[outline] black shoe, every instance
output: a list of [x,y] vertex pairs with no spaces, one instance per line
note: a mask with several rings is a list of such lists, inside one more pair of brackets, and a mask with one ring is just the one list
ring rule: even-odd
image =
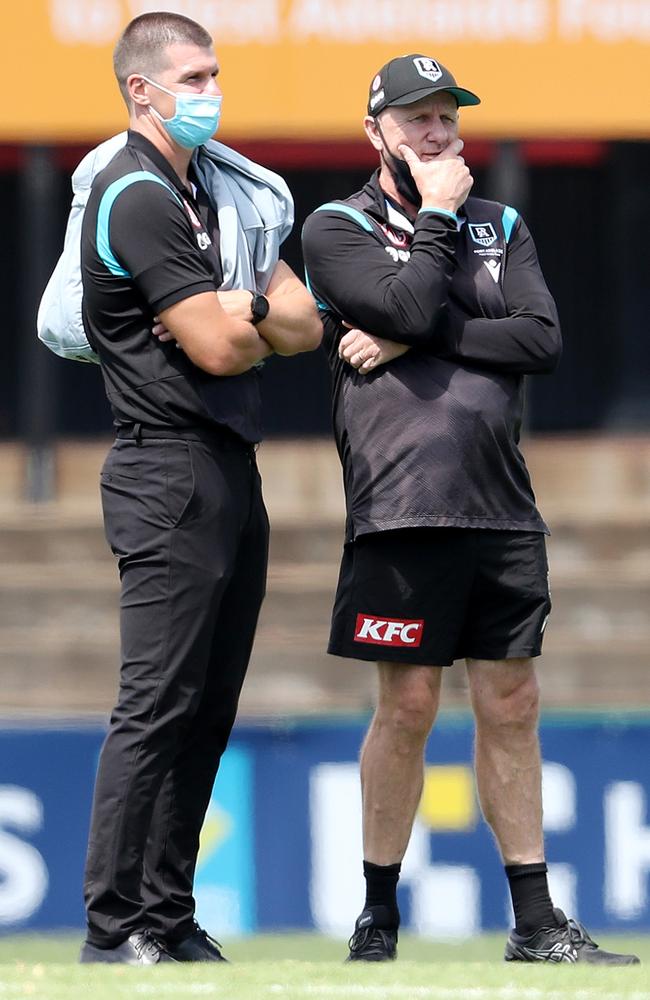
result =
[[375,926],[375,917],[372,910],[364,910],[355,923],[355,930],[349,941],[349,954],[346,961],[358,961],[377,962],[394,960],[397,956],[397,947],[398,933],[397,928],[380,928]]
[[638,956],[604,951],[593,941],[582,924],[572,919],[567,919],[562,910],[555,908],[554,913],[557,926],[541,928],[528,937],[522,937],[513,930],[510,934],[506,945],[504,957],[506,961],[569,963],[583,962],[592,964],[615,965],[625,965],[640,964]]
[[167,950],[174,961],[181,962],[227,962],[228,960],[222,955],[220,943],[213,938],[195,922],[195,929],[190,935],[174,945],[168,945]]
[[133,933],[117,947],[104,949],[96,947],[87,941],[83,944],[80,955],[79,962],[83,964],[92,963],[117,963],[141,966],[175,961],[158,941],[147,931]]

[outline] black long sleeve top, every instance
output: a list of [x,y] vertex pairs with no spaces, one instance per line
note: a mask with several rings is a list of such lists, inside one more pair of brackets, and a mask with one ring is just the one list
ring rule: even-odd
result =
[[[562,351],[556,307],[543,277],[532,238],[520,215],[506,205],[470,197],[456,217],[423,207],[413,226],[386,197],[375,174],[362,190],[346,200],[322,206],[308,217],[303,232],[303,248],[308,280],[321,310],[332,376],[335,437],[343,465],[348,513],[347,538],[375,531],[414,526],[446,526],[548,531],[536,507],[526,465],[518,447],[523,407],[523,375],[553,371]],[[410,346],[409,352],[363,377],[338,357],[338,343],[350,325]]]

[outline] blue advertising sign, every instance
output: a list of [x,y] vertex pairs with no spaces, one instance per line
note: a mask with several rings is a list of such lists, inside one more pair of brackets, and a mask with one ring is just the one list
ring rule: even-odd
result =
[[[258,725],[238,724],[222,763],[204,825],[196,877],[197,917],[211,932],[228,936],[260,930],[313,929],[346,937],[363,900],[358,756],[367,719],[314,721],[284,720]],[[546,717],[541,728],[544,763],[544,824],[551,888],[556,903],[595,929],[650,931],[650,716],[560,715]],[[11,725],[0,725],[0,930],[51,929],[83,925],[81,884],[95,767],[105,730],[93,724]],[[472,768],[473,726],[468,715],[443,715],[428,743],[425,785],[399,888],[404,927],[429,937],[461,937],[487,929],[505,928],[512,920],[503,871],[491,834],[479,813]]]
[[256,925],[254,837],[253,818],[254,812],[253,765],[251,752],[233,742],[221,762],[216,789],[212,796],[202,830],[195,882],[195,896],[197,907],[197,918],[202,926],[217,928],[222,935],[241,935],[252,931]]
[[63,926],[81,926],[84,922],[81,884],[97,756],[104,734],[98,727],[51,728],[35,725],[31,727],[0,727],[0,927],[45,929]]

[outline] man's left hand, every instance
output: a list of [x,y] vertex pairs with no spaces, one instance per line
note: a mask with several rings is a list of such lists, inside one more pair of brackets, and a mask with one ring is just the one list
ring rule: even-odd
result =
[[339,345],[339,357],[348,363],[360,373],[364,375],[373,371],[378,367],[400,356],[409,350],[408,346],[369,334],[359,329],[351,328],[342,338]]

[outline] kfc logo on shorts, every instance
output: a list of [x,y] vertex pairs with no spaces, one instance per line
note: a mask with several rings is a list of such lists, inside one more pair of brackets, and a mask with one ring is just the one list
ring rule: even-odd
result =
[[419,647],[422,639],[424,620],[402,620],[378,618],[363,614],[357,614],[354,641],[357,642],[398,647]]

